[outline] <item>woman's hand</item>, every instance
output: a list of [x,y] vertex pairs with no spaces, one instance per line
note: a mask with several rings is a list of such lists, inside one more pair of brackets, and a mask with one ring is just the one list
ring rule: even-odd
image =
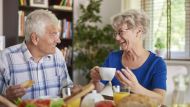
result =
[[26,89],[20,85],[12,85],[14,86],[10,86],[7,88],[5,97],[10,100],[13,101],[17,99],[18,98],[20,98],[25,95],[26,91]]
[[93,67],[90,71],[91,81],[95,86],[95,88],[99,93],[104,87],[104,85],[100,82],[101,78],[99,72],[99,66],[97,66]]
[[137,90],[140,90],[140,87],[142,87],[139,83],[136,77],[131,70],[127,67],[126,69],[122,69],[121,72],[119,71],[116,72],[116,76],[118,80],[119,80],[122,85],[130,87],[131,91],[135,93],[139,91]]
[[125,85],[130,87],[132,92],[136,93],[137,94],[141,94],[146,95],[150,97],[155,99],[159,104],[162,104],[163,102],[165,91],[166,90],[160,89],[156,89],[152,90],[152,91],[145,88],[139,84],[137,79],[135,75],[133,73],[129,68],[125,68],[127,69],[122,69],[121,72],[119,71],[116,72],[116,76],[118,80],[119,80],[121,84],[125,86]]
[[90,73],[91,81],[94,83],[99,82],[101,79],[99,72],[99,66],[97,66],[93,67],[90,71]]
[[80,85],[75,84],[71,89],[71,93],[74,94],[80,92],[82,90],[82,86]]

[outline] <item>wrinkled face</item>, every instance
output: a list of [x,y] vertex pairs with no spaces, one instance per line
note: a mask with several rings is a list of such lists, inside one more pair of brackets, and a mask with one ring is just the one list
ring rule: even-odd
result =
[[57,43],[60,43],[59,32],[59,31],[58,27],[56,27],[52,25],[47,25],[46,28],[44,35],[40,36],[38,40],[37,47],[41,54],[43,55],[54,54],[55,52]]
[[119,44],[122,50],[126,51],[130,51],[131,49],[135,48],[137,34],[137,30],[135,29],[133,29],[126,26],[128,25],[123,25],[119,27],[117,27],[119,28],[114,30],[116,30],[114,36],[116,40]]

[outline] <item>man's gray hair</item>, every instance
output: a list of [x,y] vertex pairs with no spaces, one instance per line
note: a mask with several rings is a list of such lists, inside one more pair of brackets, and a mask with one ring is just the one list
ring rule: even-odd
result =
[[51,24],[55,26],[59,26],[58,25],[59,22],[57,18],[51,11],[40,9],[41,10],[36,10],[32,12],[28,15],[26,20],[25,22],[25,26],[24,30],[25,40],[28,41],[30,40],[30,37],[33,32],[34,32],[39,36],[43,36],[43,35],[45,32],[45,27],[49,24]]
[[140,10],[136,10],[132,9],[125,12],[121,13],[120,14],[113,17],[112,20],[112,25],[113,29],[117,30],[119,26],[125,25],[125,23],[128,27],[129,28],[133,29],[134,28],[139,27],[137,26],[141,26],[143,31],[142,31],[144,36],[145,35],[149,32],[148,31],[150,22],[150,20],[147,15],[146,15],[144,11]]

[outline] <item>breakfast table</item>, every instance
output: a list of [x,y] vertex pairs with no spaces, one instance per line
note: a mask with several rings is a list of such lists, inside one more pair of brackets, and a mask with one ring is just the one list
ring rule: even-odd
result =
[[[83,87],[80,91],[76,93],[71,95],[71,96],[64,98],[66,99],[61,98],[64,102],[63,106],[64,105],[63,107],[77,107],[75,106],[69,106],[72,105],[77,102],[73,102],[76,101],[81,101],[80,99],[88,93],[90,92],[95,88],[93,84],[91,83]],[[51,103],[52,100],[55,100],[53,99],[33,99],[29,100],[22,100],[20,105],[22,106],[17,106],[20,107],[25,107],[26,103],[30,103],[30,104],[34,105],[38,103],[42,103],[40,104],[39,104],[40,106],[37,105],[37,107],[45,107],[50,107]],[[17,107],[15,104],[4,97],[0,95],[0,107]],[[46,106],[41,106],[42,105],[45,104],[46,104]],[[48,105],[49,103],[49,106],[47,106]],[[35,107],[36,107],[36,106],[33,106]],[[80,102],[79,103],[80,105]]]
[[[86,95],[94,89],[94,85],[93,84],[89,84],[85,86],[84,86],[82,90],[79,92],[75,94],[64,99],[64,103],[67,104],[65,105],[72,104],[75,99],[76,102],[76,98],[77,99],[81,99],[79,100],[81,102],[82,101],[81,98],[84,98],[85,96]],[[112,87],[108,85],[108,86],[104,88],[105,89],[100,92],[100,93],[104,98],[106,100],[114,102],[113,99],[113,92]],[[10,101],[5,98],[2,96],[0,96],[0,107],[18,107]],[[168,107],[164,105],[160,105],[162,106],[158,106],[161,107]],[[6,106],[2,106],[1,104],[2,103]],[[75,107],[73,106],[65,106],[68,107]],[[46,100],[42,100],[40,101],[44,101]],[[49,107],[51,106],[47,106],[45,107]],[[32,100],[35,101],[35,100],[36,99]]]
[[[99,93],[102,94],[103,97],[107,100],[112,100],[113,102],[113,89],[111,85],[110,84],[108,85]],[[163,105],[159,105],[159,107],[168,107],[166,105],[162,104]]]

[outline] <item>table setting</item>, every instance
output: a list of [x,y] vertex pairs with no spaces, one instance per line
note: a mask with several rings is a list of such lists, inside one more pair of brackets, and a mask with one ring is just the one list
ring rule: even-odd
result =
[[86,85],[79,91],[77,93],[71,94],[70,89],[68,88],[62,90],[62,94],[67,97],[57,98],[45,97],[37,99],[25,100],[20,99],[16,102],[12,102],[8,100],[4,97],[0,95],[0,103],[1,103],[7,107],[167,107],[163,105],[159,105],[155,102],[149,97],[144,95],[136,94],[132,94],[130,91],[130,87],[124,86],[126,87],[116,86],[112,86],[111,81],[115,75],[116,70],[115,68],[111,68],[101,67],[100,70],[100,75],[103,80],[105,80],[109,81],[108,83],[102,91],[98,93],[95,89],[94,83],[90,83]]
[[85,96],[88,93],[94,89],[94,85],[91,83],[83,87],[80,91],[65,98],[50,98],[46,96],[46,97],[41,98],[37,99],[33,99],[27,100],[18,99],[18,101],[14,102],[9,101],[9,100],[2,96],[0,96],[0,104],[4,104],[2,105],[0,105],[0,107],[2,106],[5,107],[80,107],[81,97]]

